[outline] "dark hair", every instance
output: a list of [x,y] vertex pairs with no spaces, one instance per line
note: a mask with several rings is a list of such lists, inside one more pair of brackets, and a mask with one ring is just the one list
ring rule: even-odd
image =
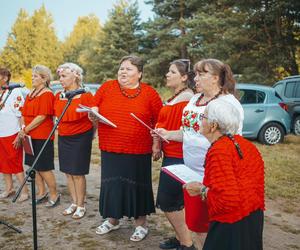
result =
[[[132,65],[136,66],[139,72],[143,73],[143,68],[144,64],[143,60],[139,57],[134,55],[130,55],[122,57],[119,63],[119,67],[124,61],[130,61]],[[142,74],[140,78],[139,80],[143,79],[142,78]]]
[[5,68],[0,68],[0,75],[3,76],[7,77],[7,79],[6,83],[8,84],[11,78],[11,74],[9,70]]
[[235,86],[236,82],[233,76],[232,70],[231,69],[229,65],[225,64],[219,60],[215,59],[203,59],[195,64],[194,69],[195,72],[209,72],[214,75],[217,75],[219,78],[219,84],[222,89],[223,94],[224,93],[228,93],[235,94]]
[[195,80],[194,82],[195,75],[194,71],[191,71],[191,64],[189,59],[179,59],[171,62],[170,65],[175,65],[179,72],[181,76],[187,75],[187,78],[186,83],[188,87],[194,90],[195,86]]

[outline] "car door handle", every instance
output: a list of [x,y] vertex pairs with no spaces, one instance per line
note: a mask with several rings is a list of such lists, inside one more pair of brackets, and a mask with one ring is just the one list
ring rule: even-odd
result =
[[260,109],[255,110],[256,113],[264,112],[264,110]]

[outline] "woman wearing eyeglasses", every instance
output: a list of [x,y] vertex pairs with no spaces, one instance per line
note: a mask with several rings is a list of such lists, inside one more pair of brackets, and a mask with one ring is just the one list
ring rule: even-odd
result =
[[[169,71],[166,75],[166,86],[173,91],[174,95],[166,101],[164,106],[160,111],[157,123],[155,128],[163,128],[169,130],[178,130],[181,126],[181,121],[182,111],[194,94],[191,88],[194,88],[194,73],[190,71],[190,60],[180,59],[170,63]],[[183,192],[182,185],[171,177],[162,171],[161,170],[158,189],[156,206],[162,210],[174,229],[176,236],[168,239],[165,241],[160,243],[159,247],[163,249],[177,248],[180,244],[187,245],[192,244],[192,238],[185,223],[183,207],[184,209]],[[168,143],[162,141],[163,161],[161,166],[166,166],[174,164],[183,164],[182,142],[171,141]],[[155,134],[152,135],[155,139]]]
[[254,144],[239,135],[235,135],[239,129],[240,117],[240,113],[233,104],[219,98],[208,104],[202,117],[203,119],[200,131],[209,141],[211,145],[206,155],[205,164],[205,172],[203,183],[199,182],[191,182],[185,185],[186,190],[191,196],[201,198],[207,203],[210,225],[203,249],[206,250],[263,250],[263,212],[265,208],[264,201],[264,163],[260,154]]
[[[209,141],[200,133],[200,128],[202,125],[201,115],[203,115],[205,109],[209,102],[215,99],[220,98],[235,105],[240,113],[240,119],[238,133],[241,134],[244,115],[242,107],[238,100],[234,97],[235,87],[235,81],[233,77],[233,74],[229,66],[218,60],[214,59],[204,59],[195,64],[194,69],[196,75],[195,78],[196,88],[200,89],[201,93],[195,94],[183,111],[182,120],[182,130],[177,130],[169,131],[162,129],[157,129],[157,132],[168,140],[183,141],[183,156],[185,165],[203,176],[204,172],[204,162],[206,153],[210,145]],[[191,197],[184,191],[184,196],[186,216],[186,222],[189,229],[195,232],[204,233],[208,231],[208,226],[207,209],[199,197]],[[182,246],[182,249],[193,249],[188,246]],[[204,211],[201,213],[193,213],[200,209]]]

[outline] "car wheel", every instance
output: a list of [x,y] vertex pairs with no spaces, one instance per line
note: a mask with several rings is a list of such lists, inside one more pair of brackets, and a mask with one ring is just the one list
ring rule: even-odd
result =
[[267,124],[261,129],[258,138],[261,143],[269,145],[273,145],[283,141],[284,137],[284,131],[283,127],[280,124],[272,122]]
[[295,135],[300,135],[300,116],[298,116],[294,119],[293,126],[293,131]]

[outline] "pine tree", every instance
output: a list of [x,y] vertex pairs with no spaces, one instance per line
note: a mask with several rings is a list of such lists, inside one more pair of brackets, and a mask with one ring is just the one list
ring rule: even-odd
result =
[[117,71],[119,62],[122,57],[126,55],[139,53],[139,40],[141,35],[139,22],[140,21],[137,2],[130,4],[127,2],[122,0],[117,3],[111,11],[108,19],[103,28],[103,31],[98,36],[97,42],[93,44],[87,59],[87,78],[92,81],[102,82],[108,79],[116,78]]

